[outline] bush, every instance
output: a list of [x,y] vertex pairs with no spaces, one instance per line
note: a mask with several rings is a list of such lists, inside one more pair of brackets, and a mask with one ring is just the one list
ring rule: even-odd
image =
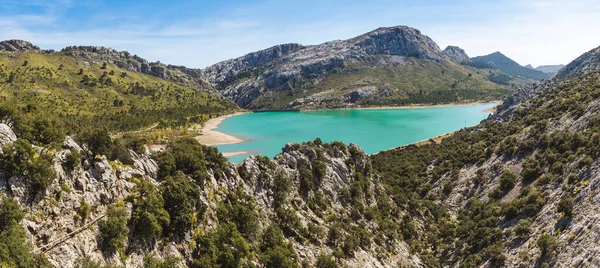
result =
[[282,231],[275,225],[270,225],[265,231],[262,237],[262,241],[260,246],[261,254],[260,258],[265,267],[297,267],[297,256],[291,244],[285,242]]
[[528,237],[530,233],[530,229],[531,221],[528,219],[521,219],[517,224],[514,229],[515,234],[519,237],[523,239],[527,238]]
[[107,209],[106,219],[99,224],[99,229],[102,245],[102,249],[105,253],[112,254],[122,251],[125,245],[125,240],[128,236],[129,230],[127,226],[128,214],[124,207],[118,207],[114,205],[109,205]]
[[250,246],[238,231],[234,223],[223,223],[217,226],[215,231],[205,234],[197,239],[196,256],[199,256],[190,264],[190,268],[217,267],[242,267],[246,263],[250,253]]
[[143,262],[143,267],[146,268],[167,268],[178,267],[178,265],[181,261],[181,259],[171,256],[161,260],[151,255],[148,255],[144,257]]
[[506,193],[514,188],[515,184],[516,184],[517,176],[510,170],[505,170],[501,175],[499,180],[499,184],[500,190]]
[[91,208],[89,204],[86,201],[82,200],[80,201],[80,205],[77,211],[77,214],[80,216],[82,223],[85,223],[87,219],[88,219],[91,212]]
[[79,151],[75,150],[74,150],[65,156],[65,159],[63,163],[63,168],[64,168],[69,171],[73,171],[74,169],[80,165],[81,159],[81,155]]
[[217,205],[217,217],[220,222],[230,222],[235,225],[236,229],[247,239],[252,240],[257,237],[258,225],[258,216],[255,209],[256,205],[253,197],[244,193],[242,188],[240,186],[233,191],[227,194],[227,198]]
[[150,182],[143,180],[135,187],[137,188],[137,197],[135,200],[131,219],[134,235],[139,239],[146,241],[151,242],[159,238],[163,234],[163,230],[169,226],[170,222],[170,217],[168,213],[164,208],[164,200],[161,194],[157,190],[155,186]]
[[548,234],[543,234],[539,236],[537,240],[537,245],[539,249],[540,247],[542,257],[546,257],[553,253],[557,250],[558,246],[558,242],[556,240],[552,235]]
[[[18,223],[23,219],[24,214],[19,205],[14,199],[0,195],[0,267],[37,267],[33,264],[36,262],[36,256],[29,254],[30,249],[30,245],[25,242],[30,240],[28,240],[23,229]],[[49,265],[45,265],[45,267],[52,267]]]
[[572,216],[574,205],[574,201],[572,197],[568,195],[566,195],[562,197],[557,206],[557,212],[562,213],[563,213],[565,217],[569,218],[573,217]]
[[322,254],[317,257],[317,259],[315,265],[316,268],[337,268],[338,266],[335,260],[329,255]]
[[45,190],[52,182],[56,177],[56,173],[52,167],[53,163],[53,157],[44,153],[36,157],[34,157],[36,153],[29,141],[22,139],[18,139],[17,141],[3,148],[3,152],[0,156],[0,168],[4,169],[8,177],[15,176],[23,176],[26,181],[30,184],[35,194]]

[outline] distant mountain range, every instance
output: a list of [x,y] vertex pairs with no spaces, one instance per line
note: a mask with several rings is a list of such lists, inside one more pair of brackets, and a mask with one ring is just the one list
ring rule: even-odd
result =
[[532,69],[519,65],[518,63],[499,52],[495,52],[488,55],[471,58],[471,62],[475,64],[479,67],[494,69],[498,69],[509,75],[522,77],[527,79],[538,80],[547,79],[551,77],[548,74],[538,70]]
[[185,86],[208,91],[227,98],[243,108],[254,110],[338,108],[363,106],[391,106],[467,102],[498,99],[510,94],[516,86],[537,80],[547,79],[554,75],[524,67],[499,52],[484,56],[470,58],[464,50],[456,46],[449,46],[443,50],[430,38],[416,29],[405,26],[381,28],[347,40],[336,40],[317,45],[306,46],[299,44],[282,44],[218,63],[203,69],[196,69],[148,61],[129,52],[94,46],[70,46],[59,52],[41,49],[28,42],[17,40],[4,41],[0,45],[0,52],[28,52],[48,56],[60,53],[72,57],[111,64],[124,70],[150,75]]
[[559,70],[565,66],[566,65],[561,64],[557,65],[541,65],[537,67],[534,68],[531,64],[529,64],[525,66],[527,68],[540,71],[549,74],[554,74],[558,73]]

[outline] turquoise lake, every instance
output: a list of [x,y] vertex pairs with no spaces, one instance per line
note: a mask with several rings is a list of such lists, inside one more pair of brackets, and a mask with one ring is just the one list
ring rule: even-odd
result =
[[228,159],[233,162],[240,162],[252,154],[259,154],[272,157],[281,152],[282,147],[289,142],[301,142],[314,140],[317,136],[325,142],[339,141],[358,144],[369,154],[427,139],[458,130],[462,128],[475,125],[488,117],[489,113],[483,110],[494,107],[493,103],[464,106],[402,109],[344,110],[339,110],[272,112],[263,112],[244,114],[228,118],[222,122],[216,130],[242,138],[247,141],[236,144],[217,146],[221,152],[246,151],[251,154],[232,156]]

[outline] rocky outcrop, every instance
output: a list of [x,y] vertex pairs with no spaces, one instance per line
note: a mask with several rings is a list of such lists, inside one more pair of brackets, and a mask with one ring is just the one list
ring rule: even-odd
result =
[[470,59],[469,57],[464,50],[457,46],[447,46],[442,52],[451,60],[457,63],[462,63],[469,60]]
[[593,71],[600,70],[600,47],[597,47],[583,54],[561,69],[560,70],[555,77],[558,79],[562,79],[570,77],[574,77],[582,74],[588,72]]
[[29,42],[22,40],[16,40],[12,40],[1,41],[0,44],[0,52],[41,52],[42,50],[37,46],[36,46]]
[[5,124],[0,124],[0,147],[13,142],[16,141],[17,138],[15,134],[11,128],[7,125]]
[[[364,191],[351,202],[361,202],[367,208],[377,208],[382,199],[375,193],[384,191],[373,174],[369,158],[360,147],[353,144],[346,146],[340,143],[324,144],[288,144],[274,160],[254,155],[238,165],[227,163],[225,169],[208,170],[207,184],[199,185],[201,195],[198,201],[205,210],[205,218],[199,221],[198,226],[181,240],[171,242],[159,241],[151,247],[139,247],[134,243],[127,245],[127,258],[104,255],[100,248],[98,223],[103,222],[108,204],[125,203],[128,213],[132,212],[133,206],[127,198],[135,195],[136,184],[141,180],[146,180],[158,186],[162,183],[157,179],[158,165],[147,152],[141,156],[130,150],[133,161],[131,166],[109,161],[105,156],[89,158],[85,156],[85,146],[80,146],[72,137],[66,137],[61,149],[54,151],[54,163],[52,167],[58,176],[42,193],[34,194],[26,179],[16,175],[5,180],[0,170],[0,195],[7,194],[15,198],[28,212],[21,223],[33,243],[35,253],[43,253],[55,267],[73,267],[76,260],[85,257],[101,262],[130,267],[142,267],[144,257],[149,254],[159,257],[175,256],[189,262],[195,257],[188,247],[194,242],[194,233],[207,232],[221,224],[217,218],[217,207],[226,199],[228,194],[240,188],[255,201],[259,225],[261,231],[275,222],[280,209],[288,211],[298,218],[300,226],[294,228],[318,228],[320,234],[314,234],[310,242],[288,239],[299,258],[312,264],[320,254],[333,254],[334,248],[327,245],[327,234],[331,228],[339,228],[340,220],[331,219],[329,215],[344,218],[353,217],[353,222],[347,224],[353,228],[336,230],[343,237],[351,235],[348,231],[362,228],[368,233],[375,233],[379,227],[376,222],[370,222],[349,204],[348,194],[351,187],[359,182]],[[409,245],[397,238],[386,241],[372,241],[369,245],[357,248],[353,254],[341,261],[351,267],[394,267],[399,263],[405,265],[420,266],[419,258],[411,254]],[[64,167],[65,158],[74,151],[82,152],[81,165],[77,164],[73,169]],[[302,178],[306,173],[318,174],[307,190]],[[283,179],[291,181],[288,189],[283,190],[274,187]],[[312,203],[317,195],[321,203],[317,209]],[[88,214],[82,213],[81,206],[90,206]],[[43,148],[33,147],[40,153]]]

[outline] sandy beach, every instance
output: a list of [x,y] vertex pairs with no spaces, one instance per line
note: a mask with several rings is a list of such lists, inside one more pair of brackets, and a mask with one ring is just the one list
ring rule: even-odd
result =
[[[195,137],[200,143],[209,146],[222,145],[240,143],[244,141],[244,140],[234,136],[214,130],[222,123],[222,121],[230,117],[240,115],[248,112],[240,112],[237,113],[226,115],[211,119],[206,122],[203,127],[198,126],[199,132],[201,134]],[[235,153],[235,155],[241,154],[245,154],[247,152],[229,152],[231,153]],[[233,156],[231,155],[225,155],[228,156]]]
[[487,102],[474,102],[462,103],[448,104],[426,105],[418,104],[406,106],[384,106],[362,107],[349,107],[345,108],[323,109],[301,109],[301,111],[309,111],[332,110],[381,110],[404,109],[412,109],[429,108],[452,107],[472,106],[477,105],[483,104],[494,103],[497,105],[501,102],[499,101],[491,101]]

